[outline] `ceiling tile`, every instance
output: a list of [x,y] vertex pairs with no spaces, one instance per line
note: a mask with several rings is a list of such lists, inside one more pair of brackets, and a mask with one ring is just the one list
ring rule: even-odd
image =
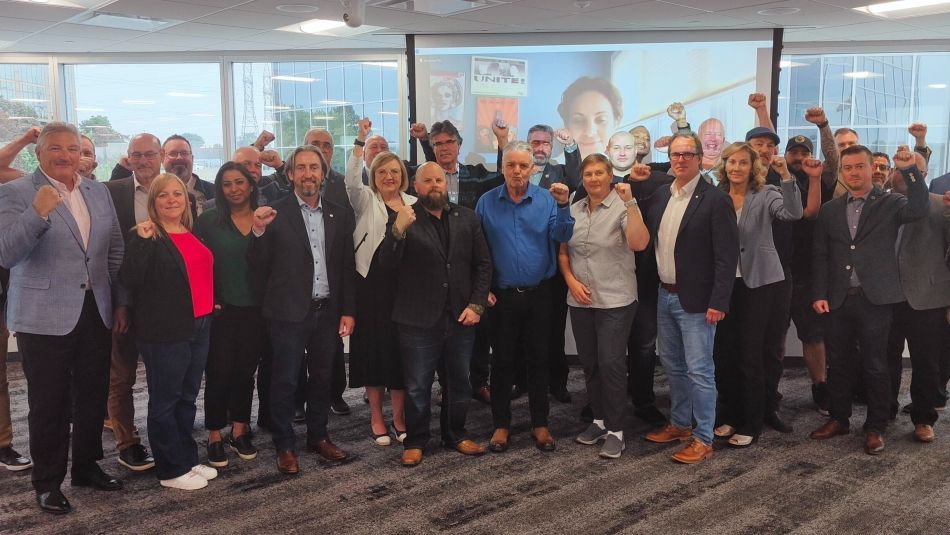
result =
[[225,11],[219,12],[196,19],[197,22],[216,24],[220,25],[271,30],[309,20],[313,18],[310,14],[304,14],[288,16],[277,14],[264,14],[236,9],[230,9]]
[[[769,0],[657,0],[658,2],[672,5],[673,7],[684,6],[715,12],[736,8],[744,8],[768,3]],[[806,0],[798,0],[801,2]]]
[[62,23],[50,27],[43,32],[42,35],[86,38],[100,38],[112,41],[118,41],[130,39],[141,36],[147,32],[112,28],[94,27],[82,24]]
[[194,22],[189,22],[176,25],[170,28],[157,32],[163,35],[176,36],[197,36],[222,40],[242,39],[250,35],[254,35],[262,32],[264,30],[241,28],[211,24],[206,24]]
[[198,5],[192,2],[180,2],[161,0],[119,0],[98,11],[110,13],[124,14],[183,21],[191,20],[218,11],[222,8]]
[[14,18],[58,22],[70,18],[86,10],[80,9],[45,5],[32,3],[14,2],[4,2],[2,5],[2,14],[3,18]]
[[[591,14],[603,9],[616,8],[624,6],[634,11],[637,4],[652,3],[654,0],[591,0],[589,6],[585,8],[577,8],[577,0],[521,0],[516,4],[520,7],[539,8],[568,13]],[[504,7],[488,9],[498,9],[500,13]]]
[[13,18],[5,17],[0,17],[0,30],[11,30],[23,32],[35,32],[49,27],[55,23],[47,21]]
[[[799,0],[795,1],[785,1],[771,2],[752,7],[732,9],[718,12],[722,15],[734,16],[750,20],[759,21],[778,26],[821,27],[879,21],[879,18],[851,10],[807,0]],[[787,7],[800,9],[798,13],[787,15],[760,15],[757,11]]]

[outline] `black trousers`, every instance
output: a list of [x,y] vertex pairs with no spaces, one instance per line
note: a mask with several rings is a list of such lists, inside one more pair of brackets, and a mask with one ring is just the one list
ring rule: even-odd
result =
[[566,301],[568,290],[566,283],[558,268],[553,277],[549,280],[552,304],[551,309],[551,319],[548,368],[549,376],[549,388],[554,389],[562,389],[566,388],[569,371],[566,354],[564,350],[565,342],[565,333],[568,308]]
[[532,427],[543,427],[548,425],[548,368],[551,318],[551,292],[546,280],[531,290],[521,291],[514,289],[494,291],[497,301],[491,315],[492,359],[491,363],[492,413],[495,428],[510,428],[511,420],[510,397],[516,370],[516,360],[523,347]]
[[[866,431],[885,432],[889,419],[890,395],[890,375],[887,363],[887,345],[892,316],[893,305],[874,305],[862,294],[848,295],[841,306],[826,314],[826,342],[833,356],[829,363],[828,384],[831,400],[831,417],[847,425],[852,413],[852,390],[859,376],[863,378],[867,402],[867,418],[864,425]],[[856,343],[860,346],[860,351],[853,351]]]
[[489,325],[492,308],[487,308],[479,323],[475,327],[475,335],[473,348],[470,365],[470,382],[473,392],[480,388],[489,384],[491,350]]
[[910,415],[914,424],[934,425],[938,417],[935,408],[939,395],[940,381],[940,358],[943,329],[946,325],[946,309],[914,310],[906,301],[893,306],[893,315],[887,348],[887,357],[890,370],[891,392],[891,412],[895,415],[898,408],[898,396],[901,382],[903,353],[905,340],[909,348],[912,367],[912,374],[910,391],[913,409]]
[[220,430],[230,421],[249,424],[254,384],[254,375],[265,340],[265,326],[260,307],[224,306],[213,318],[210,331],[210,341],[205,380],[205,428],[211,430]]
[[950,396],[947,391],[947,385],[950,380],[950,324],[944,324],[942,327],[942,340],[940,346],[940,374],[939,393],[938,400],[945,404]]
[[[258,425],[270,427],[270,385],[272,374],[272,346],[268,332],[261,355],[257,376],[257,388],[259,401],[258,418]],[[347,382],[345,358],[342,340],[339,340],[334,357],[331,384],[331,400],[339,399],[345,391]],[[308,362],[306,353],[301,363],[298,375],[297,386],[294,396],[294,403],[296,408],[303,410],[307,401]]]
[[775,287],[773,294],[774,303],[770,310],[769,320],[765,329],[765,350],[767,354],[764,359],[765,367],[766,401],[766,412],[777,412],[781,398],[778,389],[783,371],[783,362],[785,354],[786,335],[790,322],[790,313],[793,282],[790,268],[784,267],[785,280],[774,283]]
[[59,488],[65,477],[70,444],[70,423],[72,423],[72,452],[73,472],[103,458],[102,441],[102,421],[108,396],[111,342],[111,332],[103,323],[92,291],[87,291],[79,320],[71,332],[62,336],[41,335],[19,332],[17,338],[28,388],[30,454],[33,458],[32,483],[37,493],[48,492]]
[[627,390],[636,408],[647,407],[655,404],[654,383],[654,375],[657,357],[656,350],[657,326],[657,300],[656,291],[650,292],[640,292],[640,299],[630,331],[627,343]]

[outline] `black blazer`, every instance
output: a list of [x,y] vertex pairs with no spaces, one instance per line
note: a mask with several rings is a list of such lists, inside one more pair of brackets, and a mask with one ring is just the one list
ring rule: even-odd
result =
[[[679,299],[684,310],[689,313],[704,313],[710,308],[727,313],[735,277],[739,251],[738,231],[734,208],[728,195],[713,186],[700,177],[682,219],[674,250],[676,277]],[[662,217],[671,197],[670,187],[658,187],[647,215],[647,223],[651,238],[647,253],[655,255],[655,246]]]
[[194,331],[194,312],[190,287],[184,260],[174,243],[167,237],[155,239],[142,239],[133,229],[126,240],[126,249],[118,277],[123,287],[129,291],[136,306],[131,310],[136,337],[147,342],[171,342],[189,339]]
[[[200,179],[194,172],[192,175],[195,179],[195,188],[204,195],[205,199],[208,200],[213,199],[215,195],[215,188],[214,183]],[[110,182],[124,179],[133,176],[133,171],[116,163],[116,165],[112,171],[110,178]]]
[[454,321],[470,303],[486,307],[492,275],[492,263],[488,246],[483,234],[480,220],[471,209],[452,204],[450,210],[443,212],[442,217],[447,217],[449,226],[449,251],[443,250],[438,234],[427,219],[429,215],[419,201],[413,205],[417,219],[407,230],[405,239],[396,241],[388,231],[378,250],[380,264],[386,268],[398,270],[398,284],[392,318],[397,323],[418,327],[432,327],[440,320],[446,309],[447,301]]
[[[314,268],[310,242],[296,195],[291,194],[271,205],[278,213],[261,237],[252,237],[248,250],[248,259],[254,278],[263,285],[262,313],[265,318],[288,322],[302,322],[307,314],[311,303]],[[322,198],[323,215],[328,282],[330,290],[330,312],[336,316],[353,316],[355,311],[355,286],[356,276],[353,237],[355,222],[352,210],[343,207],[326,198]]]
[[850,283],[851,269],[856,270],[864,294],[871,303],[881,305],[904,301],[895,247],[898,230],[901,225],[928,216],[929,206],[928,192],[923,176],[914,168],[914,176],[904,173],[909,196],[885,192],[875,186],[869,194],[862,210],[854,240],[848,228],[846,212],[848,195],[843,195],[822,205],[816,226],[813,244],[813,300],[827,300],[832,311],[843,304]]

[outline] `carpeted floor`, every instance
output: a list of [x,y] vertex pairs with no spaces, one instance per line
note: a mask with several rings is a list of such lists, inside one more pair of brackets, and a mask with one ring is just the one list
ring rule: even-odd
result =
[[[75,510],[63,518],[42,513],[36,508],[28,472],[0,472],[0,533],[423,533],[444,531],[471,534],[524,533],[654,533],[767,534],[776,533],[944,534],[950,532],[950,434],[938,423],[936,442],[925,446],[912,441],[909,417],[900,415],[887,434],[887,449],[876,458],[862,453],[863,435],[855,434],[822,442],[810,441],[806,435],[824,420],[811,407],[807,376],[803,369],[788,370],[780,388],[785,395],[783,413],[796,428],[790,436],[767,431],[753,447],[736,451],[718,443],[714,457],[696,466],[683,466],[669,460],[674,447],[648,443],[641,438],[647,426],[631,418],[625,431],[627,448],[621,460],[610,461],[597,458],[597,448],[573,443],[573,436],[585,427],[576,417],[584,401],[582,373],[576,369],[570,374],[571,406],[552,401],[552,427],[559,449],[547,455],[536,450],[528,434],[526,396],[515,402],[512,448],[506,453],[470,458],[433,446],[420,466],[409,470],[399,466],[400,447],[377,448],[369,439],[368,412],[359,391],[348,391],[345,397],[355,409],[350,416],[331,418],[331,437],[352,455],[343,465],[321,462],[314,454],[302,453],[299,477],[278,475],[268,434],[258,431],[255,441],[262,453],[247,463],[235,458],[204,491],[186,492],[162,489],[151,473],[133,474],[118,465],[111,433],[102,435],[107,455],[102,468],[123,478],[125,491],[109,493],[63,487]],[[16,449],[27,453],[26,386],[19,363],[9,365]],[[477,404],[470,413],[470,432],[483,442],[491,432],[489,407]],[[136,387],[137,425],[144,430],[146,403],[143,369]],[[669,405],[665,378],[656,377],[661,406]],[[203,450],[205,436],[200,408],[195,433]],[[864,413],[858,406],[851,426],[859,430]],[[305,429],[298,426],[298,444],[302,444]],[[905,371],[904,404],[909,373]]]

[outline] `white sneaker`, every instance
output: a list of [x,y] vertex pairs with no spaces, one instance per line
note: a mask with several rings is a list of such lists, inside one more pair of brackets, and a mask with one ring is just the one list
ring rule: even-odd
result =
[[160,484],[165,487],[183,490],[196,490],[204,488],[208,485],[207,480],[194,472],[189,471],[185,474],[174,479],[160,480]]
[[200,464],[193,466],[191,472],[196,474],[201,477],[207,481],[214,479],[218,476],[218,471],[214,468]]

